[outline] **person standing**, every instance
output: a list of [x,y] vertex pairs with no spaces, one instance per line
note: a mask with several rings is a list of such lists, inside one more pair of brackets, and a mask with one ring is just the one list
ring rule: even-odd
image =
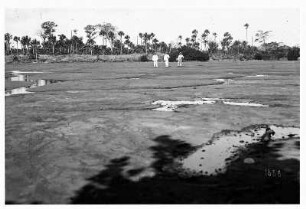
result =
[[155,67],[157,68],[158,66],[158,56],[155,52],[154,55],[153,54],[152,59],[154,66]]
[[169,59],[170,57],[166,52],[164,56],[165,67],[169,67]]
[[181,52],[180,52],[177,58],[179,68],[181,65],[182,67],[182,61],[184,57]]

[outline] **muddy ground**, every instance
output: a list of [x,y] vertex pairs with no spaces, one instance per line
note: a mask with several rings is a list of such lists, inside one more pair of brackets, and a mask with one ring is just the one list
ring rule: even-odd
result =
[[[293,159],[280,160],[276,151],[280,144],[270,146],[266,143],[255,144],[242,151],[237,159],[230,164],[226,173],[215,176],[181,176],[172,170],[175,159],[182,159],[210,140],[214,134],[226,130],[239,130],[251,125],[261,124],[299,127],[300,95],[299,72],[300,62],[272,61],[226,62],[186,62],[184,67],[178,68],[173,62],[170,68],[153,68],[151,63],[67,63],[33,64],[7,64],[4,71],[37,71],[45,73],[27,75],[33,79],[51,79],[59,82],[31,89],[32,94],[18,94],[5,97],[5,198],[7,203],[41,203],[45,204],[96,203],[279,203],[299,203],[299,160]],[[157,111],[160,106],[151,104],[156,100],[179,101],[196,101],[202,98],[223,98],[241,102],[245,101],[266,105],[262,107],[227,105],[223,103],[179,106],[175,111]],[[5,85],[7,90],[22,86],[29,86],[28,82],[6,81]],[[256,163],[246,164],[242,161],[246,156],[256,159]],[[275,171],[281,175],[270,176],[266,173]],[[300,142],[296,142],[297,150]]]

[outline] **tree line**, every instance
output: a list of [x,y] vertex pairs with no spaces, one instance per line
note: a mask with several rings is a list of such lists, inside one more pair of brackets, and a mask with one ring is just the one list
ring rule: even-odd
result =
[[[195,29],[191,32],[191,36],[184,39],[180,34],[175,42],[167,43],[163,41],[159,41],[153,32],[142,32],[137,35],[137,43],[132,42],[129,35],[120,30],[110,23],[106,23],[93,25],[87,25],[84,29],[87,38],[85,42],[82,37],[78,36],[78,32],[76,29],[71,31],[70,38],[63,34],[55,35],[57,24],[51,21],[46,21],[41,24],[41,31],[39,35],[42,40],[33,39],[27,35],[20,37],[12,35],[8,33],[5,34],[5,55],[13,54],[18,55],[22,54],[26,55],[43,54],[59,55],[66,54],[88,54],[92,55],[111,54],[117,55],[122,54],[141,53],[146,54],[155,52],[166,53],[171,53],[172,50],[177,51],[183,48],[195,50],[202,53],[204,52],[214,59],[224,58],[255,59],[275,59],[288,58],[291,52],[291,59],[297,59],[299,56],[299,47],[290,47],[278,42],[267,42],[270,35],[271,31],[265,31],[259,30],[255,35],[255,42],[259,43],[259,47],[253,46],[253,39],[251,46],[248,41],[248,31],[249,23],[243,25],[246,32],[246,39],[243,41],[235,40],[229,32],[225,32],[218,43],[217,39],[218,34],[205,29],[202,33]],[[100,38],[102,45],[99,45],[95,42]],[[11,47],[14,41],[17,47]]]

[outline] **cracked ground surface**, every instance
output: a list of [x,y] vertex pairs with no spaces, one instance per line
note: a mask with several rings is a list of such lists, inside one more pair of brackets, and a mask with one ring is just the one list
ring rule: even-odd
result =
[[[173,139],[179,140],[192,146],[199,146],[209,141],[215,133],[225,130],[239,130],[252,124],[274,124],[299,127],[300,96],[299,81],[299,62],[273,61],[251,61],[247,62],[210,62],[206,63],[188,62],[181,68],[174,67],[154,69],[150,63],[64,63],[42,64],[11,64],[5,66],[6,72],[15,70],[48,72],[41,74],[29,74],[34,79],[51,79],[63,81],[56,83],[31,89],[34,94],[5,96],[5,161],[6,201],[13,203],[70,203],[77,191],[88,184],[90,178],[108,167],[115,159],[128,157],[129,161],[120,172],[128,179],[135,180],[156,175],[158,169],[153,166],[158,160],[153,149],[159,142],[155,140],[162,136],[169,136]],[[213,105],[193,105],[179,108],[176,112],[166,112],[152,111],[159,106],[151,104],[157,100],[192,100],[203,98],[223,98],[245,100],[268,105],[269,108],[233,106],[217,103]],[[22,83],[6,82],[6,89],[24,85]],[[226,84],[213,79],[232,79]],[[246,77],[258,75],[269,75],[262,77]],[[102,190],[104,185],[100,185]]]

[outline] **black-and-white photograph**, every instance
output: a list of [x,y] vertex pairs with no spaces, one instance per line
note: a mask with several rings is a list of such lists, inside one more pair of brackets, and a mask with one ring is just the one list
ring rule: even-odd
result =
[[190,204],[194,205],[229,204],[287,204],[300,205],[300,63],[301,1],[291,1],[287,5],[281,0],[279,5],[275,6],[276,1],[222,1],[218,2],[193,0],[187,1],[141,1],[137,0],[108,2],[91,0],[85,1],[20,1],[5,2],[2,52],[3,58],[2,82],[3,134],[4,169],[3,176],[4,205],[21,205],[126,204]]

